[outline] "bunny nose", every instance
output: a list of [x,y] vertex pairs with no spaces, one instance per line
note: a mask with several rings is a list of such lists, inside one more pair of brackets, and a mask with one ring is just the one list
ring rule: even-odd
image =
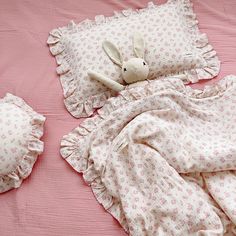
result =
[[133,69],[134,72],[138,72],[140,70],[140,66],[139,65],[135,65],[134,64]]

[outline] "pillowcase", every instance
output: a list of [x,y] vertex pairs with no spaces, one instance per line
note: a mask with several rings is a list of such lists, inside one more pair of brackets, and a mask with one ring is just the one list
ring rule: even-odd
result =
[[58,65],[57,72],[60,76],[65,98],[64,101],[67,108],[70,113],[77,118],[90,116],[93,112],[93,108],[102,107],[107,98],[114,94],[113,92],[98,82],[88,77],[87,73],[90,69],[98,72],[122,84],[121,72],[120,68],[111,61],[103,50],[102,46],[103,40],[108,40],[114,43],[122,52],[124,61],[133,57],[132,38],[134,32],[139,32],[144,38],[146,46],[145,59],[150,68],[149,79],[153,79],[165,77],[174,74],[184,74],[183,78],[185,83],[196,82],[200,79],[211,79],[219,73],[220,63],[212,46],[208,44],[208,40],[206,35],[200,33],[197,24],[196,16],[193,11],[191,2],[188,0],[170,0],[166,3],[159,6],[149,3],[147,8],[138,10],[125,10],[120,13],[115,12],[113,17],[96,16],[94,21],[86,20],[76,25],[73,21],[67,26],[52,30],[49,35],[48,42],[51,52],[56,58]]
[[33,166],[37,159],[37,156],[43,152],[43,142],[39,140],[43,134],[43,125],[45,120],[44,116],[37,113],[20,98],[10,94],[8,94],[2,99],[0,99],[0,173],[0,194],[14,188],[18,188],[24,179],[30,175]]

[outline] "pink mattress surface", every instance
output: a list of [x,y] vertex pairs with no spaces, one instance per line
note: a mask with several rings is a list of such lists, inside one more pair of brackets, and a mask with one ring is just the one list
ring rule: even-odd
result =
[[[105,235],[109,236],[126,235],[118,224],[96,201],[89,187],[85,185],[82,179],[61,157],[59,153],[60,141],[62,137],[78,125],[80,121],[72,117],[66,110],[63,103],[62,89],[55,71],[56,65],[54,58],[50,54],[46,42],[49,30],[66,24],[72,19],[78,22],[86,18],[92,18],[96,15],[103,14],[107,16],[112,15],[114,10],[120,10],[126,8],[141,8],[146,6],[148,0],[129,0],[125,1],[119,0],[42,0],[38,1],[30,0],[0,0],[0,97],[4,96],[7,91],[25,99],[37,112],[41,113],[47,117],[44,136],[45,148],[44,154],[39,157],[32,174],[19,189],[0,195],[0,236],[25,236],[29,235],[46,236],[82,235],[97,236]],[[200,24],[200,29],[208,34],[211,43],[215,48],[222,63],[220,75],[216,79],[193,86],[202,87],[207,83],[212,83],[228,74],[236,74],[236,0],[230,0],[193,0],[195,12],[197,13]]]

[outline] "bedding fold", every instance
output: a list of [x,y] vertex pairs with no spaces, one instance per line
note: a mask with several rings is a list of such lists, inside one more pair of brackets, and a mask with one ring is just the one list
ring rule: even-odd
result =
[[236,168],[236,128],[235,124],[236,110],[236,77],[231,75],[226,77],[216,84],[207,87],[203,90],[194,90],[190,87],[186,87],[180,79],[172,77],[163,80],[147,81],[141,82],[131,86],[121,92],[119,96],[109,99],[97,115],[84,121],[80,126],[64,137],[61,143],[61,153],[63,157],[77,172],[82,173],[85,181],[92,189],[95,196],[108,212],[114,216],[125,230],[131,235],[235,235],[235,220],[236,178],[235,172]]

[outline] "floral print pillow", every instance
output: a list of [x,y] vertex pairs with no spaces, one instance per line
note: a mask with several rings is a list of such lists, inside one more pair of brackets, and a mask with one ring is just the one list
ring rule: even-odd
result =
[[58,65],[57,72],[60,76],[61,81],[64,93],[64,101],[67,108],[70,113],[77,118],[90,116],[95,108],[103,106],[106,99],[112,95],[112,91],[100,83],[88,77],[88,70],[95,70],[120,83],[125,83],[122,80],[120,68],[110,60],[102,48],[102,41],[107,40],[112,42],[122,50],[124,61],[133,57],[132,38],[134,32],[138,32],[144,37],[146,46],[145,58],[150,68],[149,79],[158,79],[175,74],[183,74],[184,83],[196,82],[200,79],[208,79],[212,78],[218,74],[220,67],[220,63],[213,48],[208,42],[207,36],[199,32],[196,16],[193,11],[191,2],[188,0],[169,0],[166,4],[156,5],[149,3],[147,8],[138,10],[125,10],[119,13],[115,12],[113,17],[96,16],[94,21],[88,19],[78,24],[72,22],[67,26],[52,30],[49,35],[48,42],[51,52],[56,58]]
[[18,188],[24,179],[30,175],[33,166],[37,159],[37,156],[43,152],[43,143],[40,139],[43,133],[43,125],[45,120],[44,116],[37,113],[20,98],[10,94],[8,94],[2,99],[0,99],[0,173],[0,194],[14,188]]

